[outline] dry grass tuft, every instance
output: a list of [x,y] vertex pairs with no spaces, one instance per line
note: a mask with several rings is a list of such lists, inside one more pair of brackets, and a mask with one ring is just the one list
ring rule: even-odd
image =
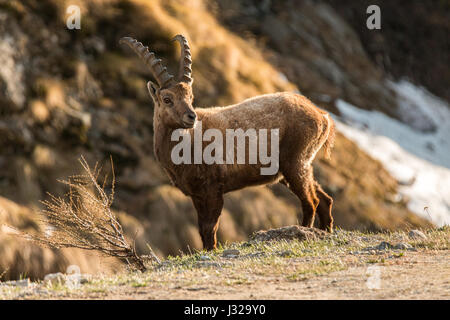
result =
[[6,269],[1,273],[0,274],[0,282],[1,280],[4,276],[5,276],[8,271],[8,269]]
[[[45,217],[43,230],[46,230],[44,234],[31,234],[18,231],[19,235],[42,246],[59,249],[64,248],[77,248],[87,250],[94,250],[108,256],[115,257],[125,260],[130,267],[142,271],[146,270],[145,262],[146,256],[139,256],[136,252],[135,246],[127,241],[124,235],[123,229],[111,207],[114,197],[115,180],[113,164],[111,160],[112,177],[109,194],[106,190],[108,178],[106,174],[102,184],[97,183],[101,170],[97,163],[92,170],[83,156],[79,161],[86,174],[72,176],[67,180],[59,181],[69,187],[69,192],[63,197],[59,197],[49,194],[50,200],[41,201],[46,208],[42,211]],[[153,254],[152,258],[158,261],[157,257]]]

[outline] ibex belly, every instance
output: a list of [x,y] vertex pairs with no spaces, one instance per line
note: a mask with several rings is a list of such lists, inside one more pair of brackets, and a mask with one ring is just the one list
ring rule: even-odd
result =
[[261,175],[260,168],[261,170],[261,165],[238,165],[227,165],[227,174],[224,178],[224,192],[228,192],[241,189],[246,187],[278,182],[283,176],[278,172],[273,175]]

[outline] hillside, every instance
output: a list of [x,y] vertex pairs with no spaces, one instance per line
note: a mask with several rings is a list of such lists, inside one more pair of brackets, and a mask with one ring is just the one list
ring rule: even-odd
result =
[[[385,83],[387,74],[378,68],[366,52],[356,32],[332,7],[321,2],[300,1],[301,6],[277,5],[264,14],[264,8],[248,9],[239,6],[247,2],[230,1],[228,9],[224,1],[182,0],[110,0],[104,1],[13,0],[0,2],[0,105],[0,225],[7,224],[30,232],[39,231],[37,210],[42,207],[39,201],[47,197],[47,192],[61,196],[66,190],[57,180],[81,172],[77,160],[83,154],[90,163],[98,161],[106,167],[112,155],[118,183],[114,206],[129,238],[135,238],[138,252],[146,252],[148,243],[160,257],[201,248],[195,212],[190,200],[170,184],[153,156],[153,107],[144,85],[151,75],[137,58],[117,44],[121,36],[133,36],[151,47],[171,70],[176,70],[179,48],[169,40],[175,35],[183,32],[188,38],[192,47],[195,107],[231,104],[262,93],[282,91],[299,91],[321,107],[339,115],[335,101],[343,99],[361,108],[379,111],[425,132],[435,129],[432,121],[411,122],[401,114],[395,94]],[[379,161],[370,156],[340,132],[330,161],[318,157],[314,164],[316,177],[335,201],[334,214],[336,226],[348,230],[375,231],[430,227],[432,223],[408,210],[408,199],[398,197],[399,184]],[[297,199],[283,186],[250,188],[227,195],[218,235],[221,242],[245,241],[252,232],[296,223],[301,210]],[[14,240],[3,227],[0,231],[0,275],[5,270],[4,279],[17,279],[25,273],[32,278],[42,278],[45,274],[64,270],[70,264],[82,264],[83,272],[95,274],[101,266],[105,271],[118,270],[116,261],[100,262],[97,257],[78,251],[57,251],[39,248],[32,244]],[[82,30],[68,30],[65,26],[65,9],[69,3],[77,3],[82,9]]]

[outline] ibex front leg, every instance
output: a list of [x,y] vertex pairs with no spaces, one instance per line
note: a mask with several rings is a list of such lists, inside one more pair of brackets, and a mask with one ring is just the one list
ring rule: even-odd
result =
[[219,192],[207,192],[204,196],[200,197],[197,196],[192,198],[195,207],[197,211],[199,231],[202,239],[203,244],[203,248],[207,250],[212,250],[216,248],[216,234],[219,224],[219,219],[223,206],[223,194]]

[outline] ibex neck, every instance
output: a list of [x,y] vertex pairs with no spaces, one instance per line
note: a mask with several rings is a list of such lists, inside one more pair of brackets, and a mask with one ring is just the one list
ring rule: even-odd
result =
[[159,114],[155,109],[154,118],[154,153],[157,160],[166,168],[168,164],[172,163],[170,158],[172,147],[178,142],[171,141],[172,133],[177,129],[165,123],[163,115]]
[[154,152],[155,156],[158,161],[163,163],[167,155],[168,150],[166,150],[170,141],[170,137],[172,133],[172,130],[164,125],[163,121],[158,116],[155,111],[154,120]]

